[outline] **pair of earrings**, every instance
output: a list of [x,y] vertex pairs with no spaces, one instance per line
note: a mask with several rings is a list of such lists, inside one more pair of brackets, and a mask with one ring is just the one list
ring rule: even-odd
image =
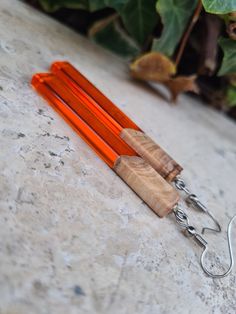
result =
[[175,216],[177,222],[203,249],[200,261],[201,267],[207,275],[216,278],[224,277],[230,273],[234,264],[231,240],[231,229],[234,217],[230,221],[227,232],[230,261],[229,269],[222,274],[212,274],[205,266],[204,259],[208,249],[207,241],[203,237],[190,223],[187,215],[179,204],[179,190],[185,193],[187,204],[199,209],[209,216],[215,224],[215,228],[203,227],[202,233],[207,230],[221,232],[220,224],[213,215],[200,201],[196,195],[191,193],[180,175],[182,167],[148,136],[129,118],[77,70],[69,62],[56,62],[52,64],[50,73],[39,73],[34,75],[31,84],[69,124],[104,161],[137,193],[158,216],[163,217],[172,212]]

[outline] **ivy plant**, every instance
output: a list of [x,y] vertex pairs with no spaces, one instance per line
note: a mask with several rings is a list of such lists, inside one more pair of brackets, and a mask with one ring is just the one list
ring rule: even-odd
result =
[[[174,100],[181,91],[190,91],[199,92],[209,101],[214,102],[217,97],[217,107],[223,108],[236,106],[236,0],[35,0],[43,10],[56,16],[57,11],[64,10],[76,12],[79,21],[81,12],[87,12],[89,21],[86,25],[86,33],[93,40],[116,53],[131,60],[131,74],[134,78],[146,81],[154,80],[163,84],[169,89]],[[169,72],[170,67],[173,71]]]

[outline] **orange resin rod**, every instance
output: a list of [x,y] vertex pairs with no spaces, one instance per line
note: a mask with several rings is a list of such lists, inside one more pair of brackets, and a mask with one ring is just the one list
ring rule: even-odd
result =
[[48,76],[48,74],[35,74],[32,79],[31,83],[37,92],[47,100],[50,104],[65,120],[84,140],[101,158],[103,160],[112,168],[113,168],[116,160],[118,159],[119,155],[99,136],[71,109],[62,99],[55,94],[45,82],[45,80]]
[[[137,155],[135,151],[126,143],[120,138],[119,133],[115,128],[114,124],[110,122],[111,119],[106,112],[106,116],[99,114],[99,107],[96,103],[92,104],[90,103],[89,98],[78,97],[59,80],[55,75],[51,74],[42,74],[45,83],[80,117],[119,155],[128,155],[130,156]],[[121,128],[116,122],[116,128]]]
[[[139,156],[131,155],[119,155],[107,142],[107,137],[105,141],[99,136],[95,130],[91,128],[84,119],[80,115],[77,114],[78,110],[74,111],[73,108],[76,104],[70,94],[65,93],[67,88],[52,79],[53,75],[51,74],[35,74],[32,79],[32,85],[52,106],[78,133],[91,147],[128,185],[148,204],[153,211],[161,217],[165,216],[172,210],[179,200],[178,194],[173,187],[164,180],[161,175],[156,172],[148,163]],[[49,82],[53,82],[57,84],[50,86]],[[60,97],[59,93],[62,93],[63,98]],[[77,102],[79,102],[79,98],[75,98]],[[124,147],[128,144],[123,142]],[[96,120],[95,115],[91,116]]]
[[57,75],[61,80],[69,85],[71,89],[75,92],[81,93],[81,89],[94,99],[117,123],[119,123],[122,128],[129,128],[137,130],[141,129],[129,118],[113,103],[99,90],[89,81],[76,69],[68,62],[58,62],[53,63],[51,67],[51,71]]
[[78,85],[76,84],[67,77],[66,81],[62,80],[61,77],[54,73],[54,75],[60,79],[66,86],[66,87],[74,93],[83,103],[85,105],[90,109],[97,118],[101,120],[102,123],[106,125],[118,136],[121,132],[123,128],[119,123],[115,120],[89,95]]
[[[182,171],[182,167],[172,158],[156,143],[142,131],[118,108],[76,69],[69,62],[56,62],[51,65],[51,70],[75,96],[81,99],[85,105],[89,106],[89,108],[98,119],[109,128],[111,132],[123,140],[135,152],[145,160],[165,179],[170,182],[174,180],[178,174]],[[73,108],[80,116],[80,114],[75,107]],[[102,138],[106,141],[106,140],[106,136]]]
[[[119,135],[122,130],[122,127],[105,111],[94,101],[92,97],[91,97],[78,86],[76,92],[72,89],[66,84],[57,77],[55,74],[51,75],[49,80],[52,88],[58,90],[58,86],[59,84],[61,90],[62,85],[63,83],[63,88],[67,87],[67,90],[65,94],[65,89],[63,90],[64,92],[63,94],[65,98],[69,89],[69,93],[73,93],[83,104],[87,109],[91,112],[105,125],[111,130],[114,134]],[[74,106],[74,110],[78,109]]]

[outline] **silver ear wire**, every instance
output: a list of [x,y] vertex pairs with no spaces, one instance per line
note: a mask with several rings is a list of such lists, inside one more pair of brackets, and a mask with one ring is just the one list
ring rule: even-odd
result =
[[192,205],[193,207],[202,211],[208,215],[213,221],[216,226],[216,228],[204,227],[202,228],[202,232],[200,233],[204,234],[205,231],[208,230],[215,232],[221,232],[221,227],[219,223],[212,213],[210,212],[204,204],[202,204],[196,195],[191,193],[189,189],[187,188],[185,183],[183,179],[179,177],[177,177],[174,182],[177,189],[184,192],[187,196],[186,201],[188,205]]
[[203,252],[201,256],[200,263],[202,268],[207,275],[214,278],[221,278],[225,277],[231,272],[234,265],[234,260],[232,248],[231,233],[232,224],[234,220],[236,217],[236,215],[232,217],[228,225],[227,232],[227,240],[229,252],[230,262],[229,269],[222,274],[214,274],[208,270],[207,270],[205,265],[204,264],[204,259],[208,249],[207,244],[204,248]]
[[231,272],[234,265],[234,261],[232,249],[231,232],[232,224],[236,216],[233,216],[228,225],[227,232],[227,239],[229,252],[230,262],[229,268],[222,274],[214,274],[208,270],[204,264],[204,259],[206,254],[208,250],[208,244],[206,240],[199,234],[197,233],[195,228],[189,224],[189,219],[187,215],[177,204],[173,210],[177,223],[183,228],[184,228],[188,236],[193,237],[194,239],[203,249],[200,260],[200,264],[204,272],[209,276],[213,278],[221,278],[225,277]]

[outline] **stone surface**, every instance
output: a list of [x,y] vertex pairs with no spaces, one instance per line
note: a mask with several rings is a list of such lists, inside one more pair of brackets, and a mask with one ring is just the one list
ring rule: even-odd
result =
[[[232,313],[236,313],[236,269],[226,279],[214,280],[205,276],[199,265],[200,248],[191,240],[184,237],[175,223],[172,216],[162,219],[157,218],[151,211],[88,147],[42,99],[31,89],[29,82],[33,73],[47,70],[50,63],[55,60],[67,59],[75,65],[160,144],[185,168],[184,176],[191,186],[210,207],[222,224],[224,232],[220,235],[210,234],[206,235],[212,250],[207,257],[209,266],[218,264],[216,271],[228,266],[228,256],[225,231],[230,217],[235,213],[236,205],[235,191],[236,171],[236,125],[220,114],[185,96],[180,97],[178,106],[171,106],[162,100],[153,92],[141,85],[130,81],[125,62],[91,43],[77,34],[17,0],[1,0],[0,5],[0,155],[0,299],[0,314],[97,313]],[[189,214],[194,224],[199,227],[210,222],[203,214],[190,209]]]

